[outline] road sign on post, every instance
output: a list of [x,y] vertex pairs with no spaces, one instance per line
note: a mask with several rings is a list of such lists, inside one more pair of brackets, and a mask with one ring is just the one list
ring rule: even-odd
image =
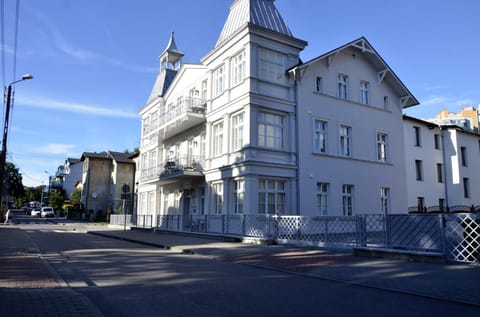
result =
[[127,213],[126,200],[130,200],[130,195],[131,197],[130,191],[130,187],[128,184],[124,183],[122,186],[122,191],[121,198],[123,201],[124,222],[124,231],[126,231],[126,223]]

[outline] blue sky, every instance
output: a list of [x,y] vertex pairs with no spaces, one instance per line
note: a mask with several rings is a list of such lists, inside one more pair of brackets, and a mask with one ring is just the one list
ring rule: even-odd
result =
[[[171,32],[175,31],[176,43],[185,54],[183,62],[196,63],[213,48],[227,17],[232,0],[177,0],[173,1],[135,0],[20,0],[16,65],[16,76],[13,70],[15,0],[6,0],[4,10],[4,48],[5,66],[2,70],[2,84],[6,85],[26,73],[32,73],[36,79],[18,83],[15,87],[15,105],[10,126],[7,158],[20,168],[26,186],[35,186],[48,181],[47,172],[53,174],[67,157],[80,157],[84,151],[97,152],[106,150],[121,151],[138,147],[140,143],[140,120],[138,113],[147,100],[159,68],[158,57],[166,46]],[[470,0],[336,1],[304,0],[276,0],[275,4],[295,36],[310,43],[300,57],[306,61],[360,37],[365,36],[420,102],[420,106],[409,109],[406,114],[422,118],[432,117],[442,109],[456,111],[467,105],[480,105],[480,91],[478,83],[480,42],[478,16],[480,1]]]

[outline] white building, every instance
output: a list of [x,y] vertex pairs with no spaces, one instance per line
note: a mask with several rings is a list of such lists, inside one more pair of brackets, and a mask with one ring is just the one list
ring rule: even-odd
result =
[[402,108],[418,104],[416,100],[364,37],[303,64],[298,56],[308,43],[294,37],[271,0],[237,0],[230,6],[230,13],[214,48],[197,64],[182,64],[183,53],[176,46],[173,34],[167,47],[160,57],[160,71],[148,102],[140,112],[142,122],[138,215],[178,214],[186,216],[209,214],[213,215],[260,214],[345,215],[369,212],[406,212],[407,201],[403,139]]
[[427,211],[431,212],[444,211],[454,211],[457,206],[476,206],[480,204],[480,172],[478,168],[480,164],[480,135],[463,129],[455,125],[440,125],[411,117],[405,116],[404,121],[405,147],[405,156],[407,173],[408,203],[409,211]]

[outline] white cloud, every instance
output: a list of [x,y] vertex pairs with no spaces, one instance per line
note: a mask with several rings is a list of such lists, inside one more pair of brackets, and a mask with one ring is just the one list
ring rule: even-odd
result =
[[61,144],[51,143],[36,149],[36,151],[40,153],[57,154],[63,154],[67,155],[71,153],[71,149],[75,148],[75,145],[71,144]]
[[121,109],[117,109],[107,108],[73,102],[56,100],[48,98],[42,97],[31,97],[22,95],[16,98],[16,103],[31,107],[64,111],[98,116],[114,117],[133,118],[138,119],[138,114],[133,112],[127,111]]

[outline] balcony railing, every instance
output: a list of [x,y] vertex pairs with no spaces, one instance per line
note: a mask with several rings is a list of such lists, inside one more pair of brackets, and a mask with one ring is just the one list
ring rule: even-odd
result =
[[163,126],[169,122],[188,114],[193,114],[197,116],[199,115],[204,116],[206,111],[206,101],[203,99],[191,97],[187,97],[182,100],[182,102],[170,106],[163,112],[159,114],[158,118],[154,120],[148,124],[144,126],[143,130],[143,134],[145,135]]
[[202,156],[186,155],[172,158],[154,167],[146,169],[142,169],[140,177],[142,181],[147,181],[158,180],[162,177],[166,177],[171,176],[176,173],[184,174],[186,172],[196,172],[200,173],[203,172],[204,162],[204,157]]

